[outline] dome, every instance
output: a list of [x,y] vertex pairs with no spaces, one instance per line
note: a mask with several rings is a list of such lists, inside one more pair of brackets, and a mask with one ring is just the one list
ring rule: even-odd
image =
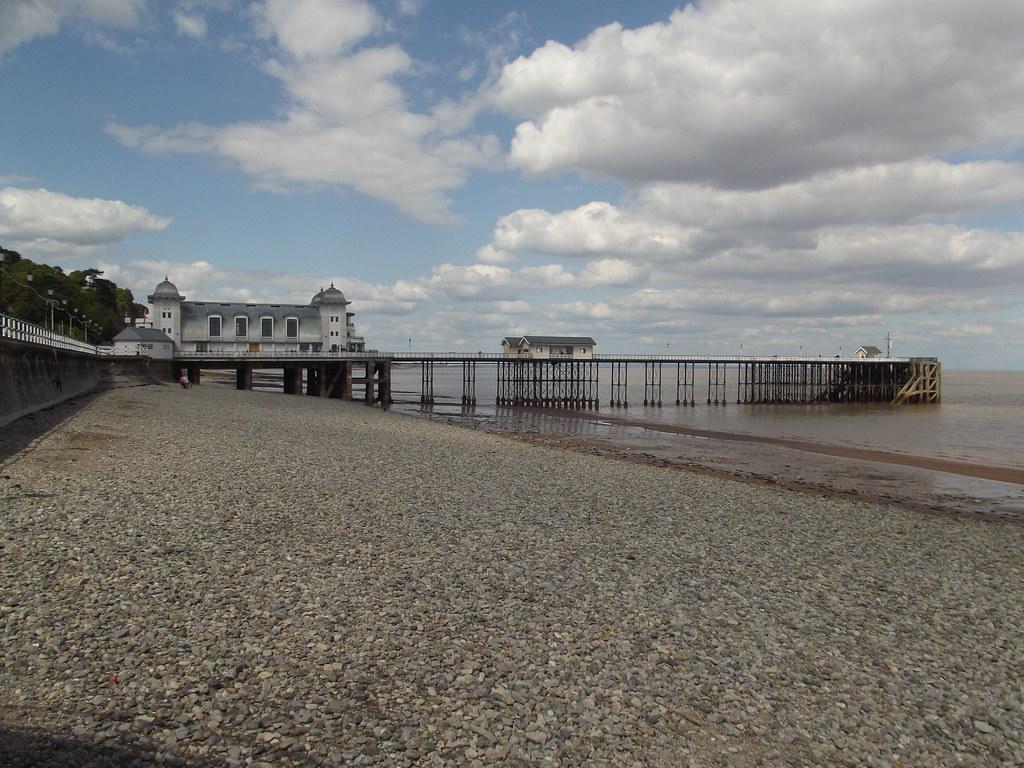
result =
[[179,292],[176,286],[168,280],[165,275],[165,279],[157,285],[152,295],[148,297],[150,301],[157,299],[164,299],[183,300],[184,298]]
[[322,290],[313,297],[311,304],[315,306],[323,304],[338,304],[345,305],[349,303],[342,292],[332,284],[326,290]]

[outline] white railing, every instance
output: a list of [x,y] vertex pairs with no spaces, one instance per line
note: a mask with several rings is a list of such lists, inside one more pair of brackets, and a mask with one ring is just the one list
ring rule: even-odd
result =
[[352,359],[363,360],[394,359],[394,354],[378,352],[335,352],[269,351],[251,352],[247,350],[237,351],[208,351],[204,352],[190,351],[179,351],[175,353],[175,358],[258,359],[322,359],[345,360]]
[[0,314],[0,338],[59,349],[68,350],[94,355],[99,354],[96,346],[64,335],[38,325],[2,314]]

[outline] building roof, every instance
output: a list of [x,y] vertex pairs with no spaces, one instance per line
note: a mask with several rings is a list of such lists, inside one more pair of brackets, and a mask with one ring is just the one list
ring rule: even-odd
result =
[[542,344],[555,345],[588,345],[592,346],[596,345],[596,341],[590,337],[554,336],[540,336],[528,335],[524,336],[506,336],[502,340],[510,345],[520,344],[524,340],[530,345]]
[[184,296],[180,295],[176,286],[168,280],[165,275],[165,280],[158,284],[152,294],[147,298],[151,302],[155,299],[172,299],[183,300]]
[[352,303],[347,301],[342,291],[338,290],[332,282],[330,287],[317,293],[311,300],[311,306],[317,306],[324,304],[328,305],[337,304],[346,305]]
[[863,345],[858,349],[862,349],[866,353],[870,355],[881,355],[881,350],[877,346],[867,345]]
[[150,328],[133,327],[129,326],[121,330],[113,339],[114,342],[123,341],[137,341],[151,343],[157,342],[173,343],[172,339],[162,332],[156,329]]
[[320,315],[317,309],[309,305],[267,304],[254,304],[223,302],[207,302],[193,301],[183,303],[181,309],[182,321],[201,320],[211,315],[221,315],[227,323],[235,316],[245,316],[255,323],[262,317],[272,317],[277,322],[281,322],[288,317],[295,317],[319,323]]

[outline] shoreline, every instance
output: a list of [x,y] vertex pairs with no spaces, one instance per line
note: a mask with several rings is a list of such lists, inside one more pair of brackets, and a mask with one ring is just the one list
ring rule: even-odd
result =
[[[539,428],[522,429],[514,423],[485,417],[473,421],[455,413],[420,413],[399,407],[398,414],[416,419],[441,422],[539,444],[646,464],[696,472],[757,485],[780,487],[799,492],[884,503],[896,503],[923,513],[970,517],[1001,521],[1024,522],[1024,471],[1013,469],[867,449],[655,423],[584,411],[552,411],[522,407],[521,413],[542,415],[546,418]],[[635,435],[584,435],[557,428],[559,421],[581,421],[635,431]]]
[[1017,485],[1024,485],[1024,469],[955,461],[917,455],[792,439],[687,427],[613,417],[595,415],[587,412],[572,412],[575,416],[653,431],[730,441],[774,445],[804,452],[879,463],[898,465]]

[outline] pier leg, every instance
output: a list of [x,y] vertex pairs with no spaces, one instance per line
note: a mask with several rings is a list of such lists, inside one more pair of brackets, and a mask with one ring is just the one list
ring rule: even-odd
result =
[[379,400],[383,409],[387,410],[392,402],[391,387],[391,361],[382,361],[377,363],[378,371],[378,392]]
[[252,390],[252,364],[244,363],[236,366],[236,389],[241,390]]
[[374,361],[367,361],[365,364],[365,383],[364,400],[365,404],[370,405],[375,401],[375,387],[376,367]]
[[301,388],[301,381],[300,376],[301,368],[297,366],[284,366],[283,373],[283,390],[285,394],[300,394]]

